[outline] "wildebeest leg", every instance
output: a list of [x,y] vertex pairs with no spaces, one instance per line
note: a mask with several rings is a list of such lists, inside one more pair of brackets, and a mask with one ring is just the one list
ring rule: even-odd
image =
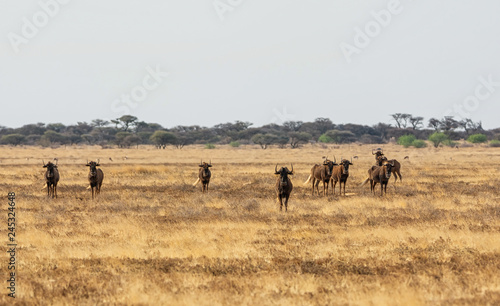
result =
[[345,195],[346,181],[345,182],[344,180],[343,191],[345,197]]
[[50,183],[47,182],[47,196],[50,197],[50,187],[51,189]]
[[328,188],[328,183],[325,184],[325,180],[323,180],[323,189],[324,187],[323,192],[323,196],[327,196],[326,195]]
[[317,180],[316,179],[315,185],[318,196],[320,196],[319,189],[319,182],[321,181]]
[[278,195],[278,199],[280,204],[280,211],[282,211],[282,204],[283,206],[282,199],[282,195],[280,195],[282,194]]
[[336,180],[332,180],[332,183],[333,195],[335,195],[335,189],[337,182]]
[[53,194],[54,198],[57,198],[57,183],[53,185]]
[[383,196],[384,187],[384,183],[382,181],[380,185],[381,185],[381,194],[379,195]]
[[289,195],[286,195],[285,200],[285,210],[287,213],[287,209],[288,203]]
[[207,183],[206,186],[206,191],[208,194],[209,183]]

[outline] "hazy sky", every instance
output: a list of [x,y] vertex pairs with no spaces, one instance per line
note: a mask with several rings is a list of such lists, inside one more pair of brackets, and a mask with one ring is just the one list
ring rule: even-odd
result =
[[440,1],[275,0],[147,0],[140,1],[114,0],[33,0],[14,1],[0,0],[0,98],[2,109],[0,125],[15,127],[36,122],[73,124],[98,118],[113,119],[128,113],[148,122],[156,122],[166,127],[195,124],[205,126],[238,120],[253,122],[256,126],[289,120],[310,121],[317,117],[330,117],[334,123],[372,124],[390,121],[389,113],[403,112],[428,118],[452,115],[481,120],[485,128],[500,128],[500,0],[469,1],[449,0]]

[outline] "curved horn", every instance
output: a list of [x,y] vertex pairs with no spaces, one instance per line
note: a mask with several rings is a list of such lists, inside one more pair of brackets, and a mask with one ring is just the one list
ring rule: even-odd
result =
[[97,159],[97,163],[99,164],[100,163],[100,159]]
[[293,164],[291,164],[291,172],[289,173],[293,173]]
[[276,163],[275,169],[275,173],[277,173],[277,165]]
[[334,155],[334,163],[336,163],[336,159]]
[[352,164],[352,161],[353,157],[351,155],[351,159],[350,161]]
[[44,167],[45,165],[45,163],[43,159],[42,158],[42,163]]
[[375,155],[375,153],[373,153],[374,149],[372,149],[372,155]]

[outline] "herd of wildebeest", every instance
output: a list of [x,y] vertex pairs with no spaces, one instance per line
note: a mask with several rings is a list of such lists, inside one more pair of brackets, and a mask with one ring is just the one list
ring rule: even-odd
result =
[[[336,158],[332,161],[327,157],[323,157],[324,160],[322,164],[315,164],[311,169],[310,174],[304,185],[312,181],[312,195],[316,189],[318,195],[320,195],[319,188],[319,183],[323,182],[323,196],[327,196],[330,183],[334,195],[337,182],[339,186],[340,195],[345,194],[346,183],[349,176],[349,167],[353,164],[351,160],[341,158],[339,163],[336,162]],[[386,193],[388,183],[392,173],[394,173],[395,180],[403,180],[400,172],[401,164],[395,159],[390,160],[385,156],[381,148],[372,149],[372,155],[375,155],[376,163],[368,169],[368,177],[360,186],[364,186],[369,180],[371,193],[375,193],[375,186],[380,183],[380,196]],[[286,167],[282,167],[278,170],[276,165],[274,174],[278,176],[275,187],[281,211],[284,203],[287,212],[288,202],[293,186],[289,176],[294,174],[292,165],[290,170]],[[88,179],[89,185],[87,189],[91,189],[92,199],[100,193],[104,177],[103,171],[99,168],[100,164],[98,159],[97,162],[88,160],[86,165],[89,169]],[[43,167],[47,169],[45,173],[46,184],[48,197],[57,198],[57,185],[60,179],[57,163],[57,158],[55,163],[49,162],[46,165],[43,160]],[[200,182],[202,183],[202,193],[207,192],[211,177],[211,172],[209,168],[212,167],[211,161],[208,163],[201,161],[199,165],[198,180],[192,185],[195,186]]]

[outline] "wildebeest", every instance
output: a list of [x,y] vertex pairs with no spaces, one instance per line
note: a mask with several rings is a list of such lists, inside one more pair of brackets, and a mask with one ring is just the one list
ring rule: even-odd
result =
[[208,192],[208,187],[210,180],[211,176],[211,172],[209,168],[210,167],[212,167],[211,162],[209,163],[204,162],[200,161],[199,169],[199,173],[197,181],[192,186],[196,186],[197,183],[201,181],[202,183],[202,192]]
[[60,178],[60,177],[57,166],[57,162],[56,160],[56,165],[49,161],[46,165],[43,160],[43,168],[47,168],[45,175],[48,197],[57,198],[57,185]]
[[[94,195],[100,194],[102,182],[103,182],[104,175],[102,170],[97,168],[100,165],[99,160],[97,162],[91,161],[86,164],[89,168],[89,172],[88,177],[89,182],[92,193],[92,199],[94,199]],[[95,192],[94,190],[95,187]]]
[[402,180],[402,176],[400,172],[401,166],[401,165],[396,159],[388,160],[386,156],[384,156],[382,149],[378,148],[377,148],[375,153],[374,154],[372,149],[372,154],[375,155],[376,160],[376,164],[377,166],[381,166],[385,163],[391,163],[393,166],[392,172],[394,173],[395,182],[396,180],[397,182],[398,176],[401,182]]
[[371,192],[375,193],[375,187],[378,182],[381,186],[381,197],[384,191],[386,194],[387,185],[389,181],[394,164],[390,163],[386,163],[381,166],[372,166],[368,171],[369,177],[363,182],[361,186],[365,185],[370,180],[370,188]]
[[351,161],[344,159],[341,158],[341,162],[333,168],[331,179],[332,183],[333,194],[335,194],[335,187],[338,181],[339,182],[340,194],[341,196],[342,194],[342,182],[344,185],[344,189],[343,187],[344,195],[345,197],[345,188],[347,179],[349,175],[349,166],[352,165],[352,158]]
[[280,211],[282,210],[283,202],[283,197],[285,200],[285,211],[287,211],[288,202],[291,192],[293,188],[293,184],[288,176],[293,174],[293,165],[291,165],[291,172],[287,167],[283,167],[278,170],[276,164],[275,171],[275,175],[279,175],[275,187],[277,195],[280,205]]
[[319,188],[318,186],[320,182],[323,182],[323,188],[324,186],[323,193],[325,197],[328,192],[329,183],[331,178],[333,167],[337,164],[334,156],[334,161],[329,160],[326,157],[322,165],[316,164],[311,168],[311,172],[308,178],[304,184],[305,185],[309,183],[312,179],[312,195],[314,195],[314,190],[316,186],[316,189],[319,196]]

